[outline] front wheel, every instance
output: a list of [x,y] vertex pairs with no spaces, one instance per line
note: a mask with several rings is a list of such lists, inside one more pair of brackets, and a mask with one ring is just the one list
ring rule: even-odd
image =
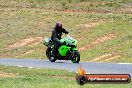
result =
[[57,60],[54,56],[53,58],[54,54],[53,56],[54,52],[53,54],[53,49],[49,48],[46,50],[46,55],[48,59],[52,62],[55,62]]
[[80,59],[80,53],[78,51],[74,51],[72,55],[71,60],[73,63],[79,63]]

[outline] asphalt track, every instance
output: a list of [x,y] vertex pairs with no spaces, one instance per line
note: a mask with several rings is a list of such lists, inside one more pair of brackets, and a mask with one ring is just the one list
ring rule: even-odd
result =
[[79,64],[75,63],[73,63],[70,61],[61,61],[51,62],[47,60],[35,59],[19,59],[7,58],[9,59],[5,58],[0,58],[0,65],[4,65],[13,66],[21,67],[36,68],[44,68],[53,69],[66,70],[72,72],[77,72],[77,70],[80,65],[84,68],[87,73],[96,74],[130,74],[132,77],[132,63],[102,63],[86,62],[80,62]]

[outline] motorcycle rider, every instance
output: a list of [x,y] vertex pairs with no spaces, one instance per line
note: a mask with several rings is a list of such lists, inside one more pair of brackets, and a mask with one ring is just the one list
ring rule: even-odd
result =
[[62,27],[62,23],[58,21],[59,22],[56,22],[55,26],[52,31],[51,39],[53,42],[55,46],[54,51],[57,50],[58,50],[58,49],[62,44],[60,41],[62,34],[63,33],[68,34],[70,32],[66,31],[67,30]]
[[61,45],[61,44],[60,40],[62,35],[62,33],[68,34],[69,32],[65,30],[62,26],[62,23],[58,21],[59,22],[56,22],[55,26],[52,31],[51,39],[54,43],[56,48],[57,47]]

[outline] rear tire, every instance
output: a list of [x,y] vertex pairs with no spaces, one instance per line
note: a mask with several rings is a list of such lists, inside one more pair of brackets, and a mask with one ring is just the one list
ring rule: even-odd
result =
[[74,56],[72,56],[71,61],[74,63],[79,63],[80,59],[80,53],[78,51],[74,51]]
[[55,62],[57,60],[54,56],[53,58],[53,52],[51,48],[48,48],[46,51],[46,55],[48,59],[52,62]]

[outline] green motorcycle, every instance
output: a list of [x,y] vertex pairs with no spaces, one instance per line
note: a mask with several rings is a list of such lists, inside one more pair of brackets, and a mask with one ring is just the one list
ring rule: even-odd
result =
[[57,60],[70,60],[74,63],[79,63],[80,59],[80,54],[77,49],[76,46],[77,48],[77,40],[76,40],[68,35],[68,36],[65,37],[60,40],[60,42],[63,44],[58,48],[59,49],[55,51],[54,48],[54,44],[52,40],[50,39],[52,38],[45,38],[44,42],[43,43],[44,45],[48,47],[46,51],[46,55],[48,59],[52,62],[55,62]]

